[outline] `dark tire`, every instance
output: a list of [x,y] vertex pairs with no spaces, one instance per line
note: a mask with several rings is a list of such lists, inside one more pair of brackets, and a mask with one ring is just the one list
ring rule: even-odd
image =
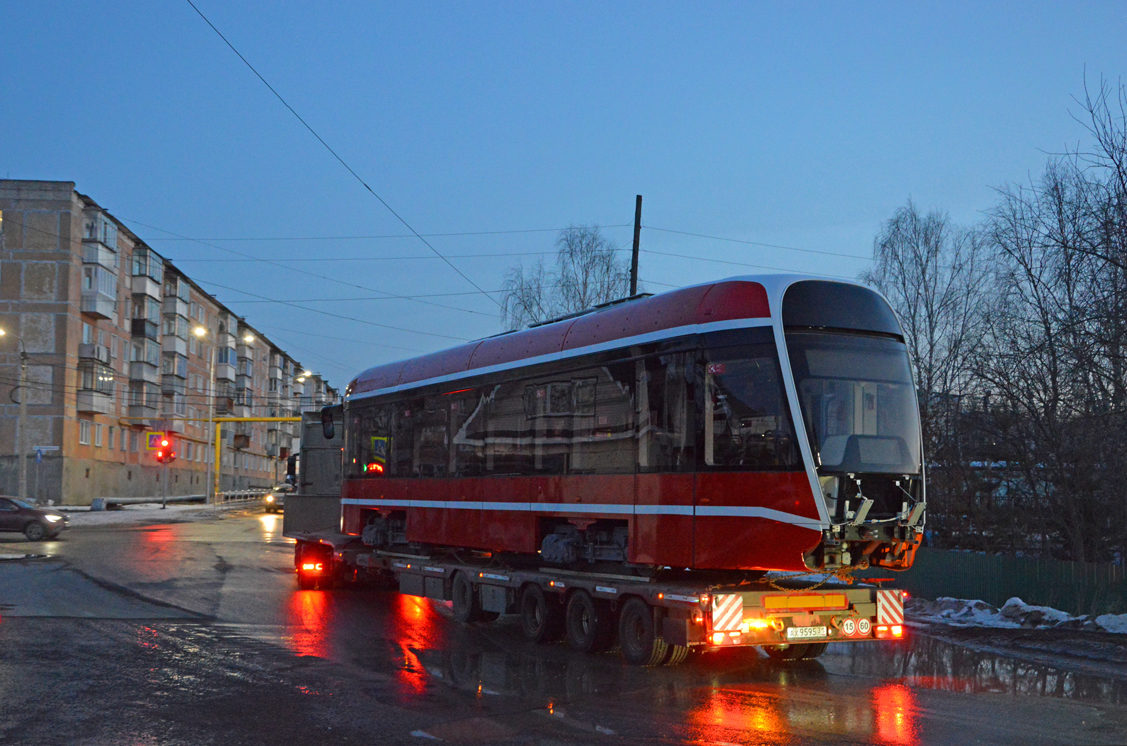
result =
[[788,661],[811,660],[817,658],[827,649],[828,643],[805,643],[775,646],[765,646],[764,649],[768,656],[778,661]]
[[453,615],[455,620],[464,623],[483,621],[483,613],[481,609],[479,596],[473,584],[464,572],[459,571],[455,573],[452,579],[451,590],[453,605]]
[[36,522],[31,522],[25,527],[23,532],[28,541],[37,542],[43,540],[47,535],[47,529],[43,524]]
[[559,639],[563,631],[564,619],[562,606],[555,597],[549,597],[540,586],[533,583],[525,586],[522,590],[520,600],[520,611],[522,631],[529,640],[539,643],[551,642]]
[[308,575],[299,571],[297,575],[297,582],[300,590],[314,590],[317,585],[317,578]]
[[569,599],[565,614],[565,624],[567,641],[575,650],[586,653],[604,652],[615,643],[615,628],[612,610],[608,602],[594,599],[585,590],[578,590]]
[[663,638],[655,636],[655,628],[653,610],[643,599],[635,597],[628,600],[623,606],[619,617],[618,634],[622,656],[629,664],[648,667],[661,664],[666,658],[670,648]]
[[687,659],[690,652],[690,648],[686,646],[676,645],[669,645],[667,654],[662,665],[673,666],[680,665]]

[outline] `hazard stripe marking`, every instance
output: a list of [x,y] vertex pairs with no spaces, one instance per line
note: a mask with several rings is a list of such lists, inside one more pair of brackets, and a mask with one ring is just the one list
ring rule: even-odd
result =
[[899,590],[877,590],[877,623],[884,625],[903,625],[904,619],[903,598]]
[[713,597],[712,628],[716,631],[733,631],[738,630],[743,620],[743,601],[742,596],[735,594],[718,594]]

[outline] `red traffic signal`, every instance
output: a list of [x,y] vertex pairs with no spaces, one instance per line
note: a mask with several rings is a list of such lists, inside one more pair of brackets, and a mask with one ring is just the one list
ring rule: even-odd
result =
[[176,454],[174,445],[170,437],[162,437],[160,441],[158,449],[156,452],[156,459],[158,463],[167,464],[175,460]]

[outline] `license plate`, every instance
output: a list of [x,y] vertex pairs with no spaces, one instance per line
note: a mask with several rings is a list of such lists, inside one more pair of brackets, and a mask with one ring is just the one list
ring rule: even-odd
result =
[[817,626],[815,627],[789,627],[786,632],[787,639],[802,639],[823,638],[827,636],[827,627],[823,626]]

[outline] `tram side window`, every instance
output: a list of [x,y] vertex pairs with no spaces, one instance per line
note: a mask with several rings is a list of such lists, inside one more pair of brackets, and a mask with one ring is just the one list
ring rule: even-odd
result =
[[593,414],[582,419],[577,418],[573,441],[570,470],[575,473],[629,473],[635,470],[636,460],[635,421],[635,363],[631,361],[613,364],[576,372],[577,395],[583,398],[583,407]]
[[774,345],[745,345],[707,350],[700,374],[702,381],[703,456],[704,468],[743,470],[793,468],[801,465],[793,427],[787,407]]
[[487,398],[484,456],[486,474],[507,475],[520,475],[533,473],[532,421],[527,417],[523,382],[506,382],[493,387]]
[[394,418],[388,463],[389,467],[387,473],[392,476],[405,477],[416,475],[413,468],[414,456],[414,420],[418,413],[416,405],[422,403],[416,400],[409,400],[394,404]]
[[443,397],[431,396],[423,400],[414,428],[415,447],[414,462],[414,475],[424,477],[442,477],[448,474],[450,452],[447,425],[447,405]]
[[385,406],[366,406],[356,409],[350,414],[349,441],[347,445],[349,473],[354,476],[374,475],[383,476],[387,469],[387,451],[389,444],[391,407]]
[[482,392],[474,392],[450,397],[450,431],[453,435],[453,459],[452,472],[460,476],[481,476],[485,468],[486,412],[487,398]]
[[695,467],[696,455],[696,411],[693,400],[696,355],[688,353],[672,353],[650,357],[636,361],[638,380],[638,465],[641,472],[665,472],[692,471]]

